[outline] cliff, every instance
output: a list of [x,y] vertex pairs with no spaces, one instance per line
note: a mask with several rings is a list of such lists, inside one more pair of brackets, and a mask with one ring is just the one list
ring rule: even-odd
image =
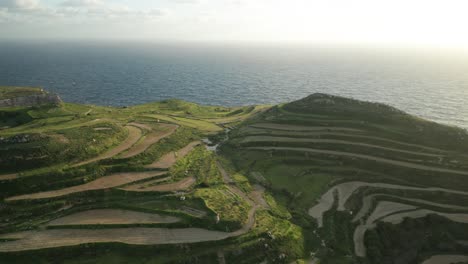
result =
[[46,92],[43,89],[37,88],[7,87],[0,87],[0,107],[23,107],[43,105],[49,104],[59,105],[62,101],[58,95]]

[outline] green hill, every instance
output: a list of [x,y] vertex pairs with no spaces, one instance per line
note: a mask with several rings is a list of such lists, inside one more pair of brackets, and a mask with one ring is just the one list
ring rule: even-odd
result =
[[[459,128],[442,125],[415,117],[389,106],[323,94],[314,94],[300,100],[275,106],[256,106],[236,107],[204,106],[176,99],[120,108],[65,103],[0,108],[0,251],[0,263],[261,263],[265,261],[269,263],[419,263],[435,255],[467,255],[468,228],[468,144],[466,131]],[[8,89],[18,94],[23,92],[14,88]]]

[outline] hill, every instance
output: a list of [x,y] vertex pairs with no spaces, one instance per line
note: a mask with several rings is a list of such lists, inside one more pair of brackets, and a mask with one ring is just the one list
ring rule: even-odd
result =
[[[420,263],[428,259],[447,261],[467,256],[466,243],[468,239],[468,182],[467,132],[461,129],[442,125],[415,117],[389,106],[323,94],[314,94],[301,100],[275,106],[220,107],[199,105],[175,99],[121,108],[64,103],[1,108],[0,161],[0,263],[153,263],[293,263]],[[17,95],[29,91],[8,88]]]
[[468,207],[468,160],[466,155],[468,148],[466,131],[459,128],[442,125],[415,117],[387,105],[322,94],[313,94],[301,100],[273,107],[266,112],[246,121],[231,132],[229,141],[223,145],[221,153],[226,158],[232,160],[234,167],[248,177],[250,181],[265,185],[276,200],[293,215],[291,222],[303,227],[306,251],[311,252],[324,263],[420,263],[435,252],[466,254],[466,250],[458,242],[467,239]]

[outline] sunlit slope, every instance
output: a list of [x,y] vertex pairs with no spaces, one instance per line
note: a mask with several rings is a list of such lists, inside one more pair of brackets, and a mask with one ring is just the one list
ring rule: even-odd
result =
[[[303,99],[274,107],[268,111],[245,122],[231,132],[229,142],[222,147],[222,154],[233,161],[237,169],[248,175],[250,180],[260,183],[272,189],[275,197],[284,204],[294,216],[292,221],[302,223],[305,236],[309,237],[309,250],[316,252],[323,263],[354,263],[359,260],[371,263],[382,263],[394,260],[399,253],[411,250],[414,254],[404,257],[401,263],[411,263],[425,259],[434,251],[441,250],[436,244],[422,241],[403,245],[396,242],[405,240],[396,232],[388,234],[388,227],[375,235],[376,230],[381,230],[380,225],[393,225],[396,229],[401,228],[403,218],[412,216],[420,225],[406,232],[418,233],[427,230],[426,217],[438,217],[437,224],[441,225],[448,221],[454,227],[449,230],[450,238],[444,238],[444,243],[455,245],[457,240],[466,240],[468,233],[456,231],[467,227],[468,219],[468,134],[462,129],[442,125],[418,118],[386,105],[321,94],[314,94]],[[459,246],[450,246],[446,253],[462,253]],[[439,238],[440,234],[436,232],[428,235]],[[385,235],[390,236],[393,242],[386,241]],[[397,216],[386,219],[391,213]]]
[[53,263],[58,261],[66,263],[140,263],[143,258],[152,263],[186,263],[195,262],[212,263],[222,259],[229,263],[241,259],[246,263],[258,263],[264,261],[292,261],[303,257],[303,238],[299,227],[287,220],[292,216],[278,205],[262,186],[251,184],[244,175],[233,169],[230,162],[221,158],[204,143],[208,138],[218,142],[225,136],[224,131],[266,110],[266,106],[239,107],[231,108],[204,106],[177,100],[170,100],[139,106],[119,108],[69,104],[0,109],[0,113],[8,117],[1,131],[0,153],[2,161],[9,160],[0,164],[0,263]]

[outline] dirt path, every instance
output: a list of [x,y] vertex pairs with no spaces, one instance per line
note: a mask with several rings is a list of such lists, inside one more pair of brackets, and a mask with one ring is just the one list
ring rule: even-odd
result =
[[468,262],[468,256],[460,255],[435,255],[431,257],[423,262],[422,264],[446,264],[461,263]]
[[286,131],[270,130],[258,128],[248,127],[250,128],[242,128],[242,134],[249,135],[256,135],[279,136],[287,136],[292,137],[296,136],[303,137],[311,137],[332,136],[347,137],[345,138],[356,139],[358,138],[363,139],[370,139],[399,145],[407,147],[412,147],[417,149],[422,150],[430,151],[438,153],[447,153],[448,151],[436,148],[415,144],[398,141],[380,137],[360,134],[354,134],[334,132],[312,132],[290,131]]
[[176,152],[172,152],[168,153],[163,156],[158,160],[151,164],[145,166],[145,168],[154,168],[165,169],[169,168],[173,165],[174,165],[176,161],[184,157],[189,153],[197,146],[201,144],[201,142],[199,141],[194,141],[189,144]]
[[117,209],[97,209],[95,210],[91,210],[80,212],[56,219],[46,224],[49,226],[83,225],[95,225],[130,224],[145,224],[168,223],[180,222],[180,219],[175,217],[133,211]]
[[178,127],[177,125],[167,124],[160,124],[157,126],[163,130],[161,131],[153,131],[152,128],[147,125],[140,124],[136,123],[130,123],[129,125],[135,126],[136,125],[143,125],[139,128],[145,127],[150,129],[150,131],[144,138],[141,142],[136,144],[129,149],[120,156],[123,158],[129,158],[137,155],[145,151],[152,145],[158,142],[162,139],[171,135],[175,132]]
[[405,150],[381,146],[365,143],[354,142],[342,140],[321,139],[301,138],[282,137],[266,136],[248,136],[243,139],[240,143],[259,142],[290,142],[313,143],[319,143],[334,144],[349,145],[366,147],[390,151],[410,154],[431,157],[443,157],[443,155]]
[[337,127],[315,126],[306,126],[290,125],[271,123],[260,123],[258,124],[250,125],[251,127],[258,128],[263,128],[280,130],[293,131],[342,131],[359,132],[363,132],[363,130],[349,128],[343,127]]
[[110,158],[115,156],[128,149],[134,145],[140,139],[142,135],[142,131],[138,128],[133,126],[125,126],[129,133],[127,138],[118,146],[94,158],[72,165],[71,167],[75,167],[87,164],[101,160]]
[[234,184],[234,181],[230,175],[224,168],[221,163],[217,160],[217,166],[223,177],[223,180],[229,190],[234,193],[238,195],[246,201],[251,207],[248,213],[248,219],[245,225],[241,229],[234,232],[232,236],[240,235],[246,233],[251,229],[252,229],[255,223],[255,215],[257,210],[265,204],[267,204],[263,197],[264,188],[260,186],[255,186],[255,189],[248,195],[246,194]]
[[4,181],[11,180],[19,178],[19,174],[15,173],[16,174],[12,174],[0,175],[0,181]]
[[435,206],[435,207],[451,209],[458,210],[467,210],[468,212],[468,207],[466,206],[459,206],[455,205],[438,203],[420,199],[406,198],[399,196],[382,194],[376,193],[378,194],[374,194],[364,197],[362,205],[359,211],[355,216],[353,219],[353,223],[359,220],[365,216],[369,211],[371,209],[372,201],[373,201],[375,197],[379,196],[380,197],[384,197],[396,198],[400,200],[407,201],[419,204],[426,205]]
[[197,180],[193,177],[189,177],[181,180],[177,182],[165,184],[150,186],[146,187],[142,187],[141,184],[133,185],[127,187],[121,188],[122,190],[140,192],[169,192],[176,191],[185,190],[192,186],[196,181]]
[[66,188],[58,190],[42,192],[11,197],[6,199],[6,201],[42,199],[46,198],[50,198],[62,196],[74,193],[87,191],[94,190],[106,189],[115,187],[130,183],[136,181],[142,180],[165,174],[165,172],[134,172],[130,173],[119,173],[108,176],[102,177],[88,183],[76,186]]
[[331,188],[325,193],[321,197],[318,201],[318,203],[309,209],[308,213],[318,221],[319,227],[323,227],[323,214],[327,211],[331,209],[335,199],[334,193],[337,192],[338,194],[338,206],[337,210],[342,211],[346,210],[345,205],[348,200],[353,193],[358,189],[362,187],[369,187],[389,189],[407,190],[411,190],[433,192],[442,192],[455,194],[462,195],[468,195],[468,192],[454,190],[434,187],[429,187],[425,188],[421,187],[415,187],[402,185],[398,185],[385,183],[376,183],[360,182],[354,181],[356,182],[347,182],[336,185]]
[[440,216],[444,217],[452,221],[462,223],[468,223],[468,213],[462,214],[464,213],[446,213],[425,209],[421,209],[415,211],[405,212],[394,214],[387,216],[381,219],[381,221],[390,223],[394,224],[398,224],[402,222],[405,218],[419,218],[424,217],[430,214],[436,214]]
[[343,156],[355,158],[365,159],[374,161],[403,167],[414,169],[430,171],[455,174],[464,175],[468,175],[468,171],[441,168],[412,163],[408,162],[392,160],[384,158],[382,158],[361,154],[347,152],[315,149],[311,148],[303,148],[281,147],[248,147],[248,149],[267,150],[283,150],[303,152],[309,152],[330,155]]

